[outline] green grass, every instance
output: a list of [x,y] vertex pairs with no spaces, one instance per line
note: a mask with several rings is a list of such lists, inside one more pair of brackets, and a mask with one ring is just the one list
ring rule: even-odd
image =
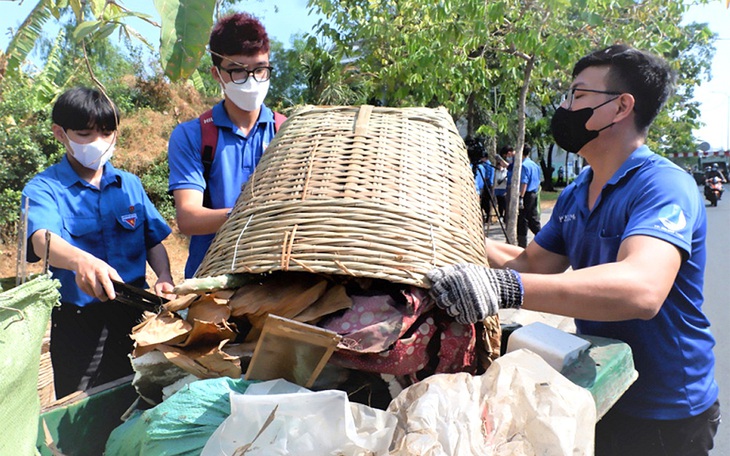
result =
[[562,188],[552,192],[543,190],[540,191],[540,198],[542,202],[551,201],[556,201],[562,190]]

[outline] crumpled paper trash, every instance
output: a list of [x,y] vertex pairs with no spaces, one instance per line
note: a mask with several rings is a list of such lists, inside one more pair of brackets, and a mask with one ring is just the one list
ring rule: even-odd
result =
[[395,431],[390,456],[461,456],[484,455],[511,456],[546,455],[593,455],[594,429],[596,417],[595,403],[589,391],[574,384],[550,366],[539,356],[527,350],[518,350],[499,358],[481,377],[464,374],[440,374],[432,376],[406,389],[392,401],[388,409],[398,417],[398,426]]
[[289,382],[280,379],[253,385],[243,394],[230,393],[231,413],[212,435],[202,451],[201,456],[225,456],[243,454],[250,456],[294,455],[303,456],[370,456],[387,455],[397,421],[391,413],[355,403],[350,403],[345,392],[336,390],[313,392]]

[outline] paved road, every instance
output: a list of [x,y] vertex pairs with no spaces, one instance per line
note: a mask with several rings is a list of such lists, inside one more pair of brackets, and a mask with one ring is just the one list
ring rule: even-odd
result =
[[708,227],[707,243],[708,247],[708,254],[704,288],[705,296],[704,310],[710,319],[712,331],[716,339],[715,355],[717,360],[716,369],[716,378],[720,387],[720,398],[721,408],[724,418],[715,441],[715,449],[711,452],[711,456],[730,456],[730,276],[727,265],[730,261],[730,243],[728,239],[730,232],[730,193],[726,193],[726,198],[718,203],[718,207],[707,207]]
[[[730,456],[730,273],[727,266],[730,262],[730,200],[730,185],[728,185],[725,199],[719,202],[717,207],[707,207],[708,227],[707,243],[708,253],[704,290],[705,294],[704,310],[710,320],[713,334],[716,339],[715,355],[717,360],[716,369],[716,378],[720,387],[720,398],[721,408],[724,418],[715,441],[715,446],[710,456]],[[546,314],[530,313],[526,316],[520,316],[514,319],[525,325],[534,320],[539,320],[570,332],[570,322],[565,319],[556,319]],[[505,240],[498,224],[493,224],[488,228],[489,238]],[[542,213],[543,225],[549,218],[550,210]],[[532,239],[531,232],[527,239]]]

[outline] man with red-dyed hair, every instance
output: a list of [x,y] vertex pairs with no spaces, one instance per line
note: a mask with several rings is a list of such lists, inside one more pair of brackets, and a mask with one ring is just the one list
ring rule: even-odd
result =
[[[185,278],[192,277],[200,264],[217,230],[222,226],[235,203],[242,187],[247,181],[276,132],[274,112],[262,103],[268,91],[272,68],[269,59],[269,38],[261,22],[247,13],[235,13],[219,20],[212,30],[209,42],[213,65],[210,71],[225,93],[224,99],[201,117],[181,124],[171,133],[168,156],[170,170],[169,189],[174,196],[178,225],[181,233],[191,236]],[[205,124],[214,124],[213,141],[209,143]]]

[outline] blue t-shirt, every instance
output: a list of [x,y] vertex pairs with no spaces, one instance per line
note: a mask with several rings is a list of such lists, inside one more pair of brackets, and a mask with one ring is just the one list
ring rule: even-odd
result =
[[522,166],[520,180],[521,184],[527,184],[526,192],[537,192],[540,185],[540,166],[528,157],[527,157],[522,161]]
[[493,166],[488,162],[483,162],[476,165],[475,174],[474,178],[477,194],[481,194],[481,193],[485,186],[485,184],[490,187],[494,187],[494,179],[495,171]]
[[[204,169],[201,156],[202,138],[199,118],[178,125],[173,131],[169,140],[168,159],[170,171],[169,182],[169,191],[184,189],[193,189],[203,192],[209,184],[212,209],[229,208],[233,207],[243,187],[259,162],[263,153],[276,134],[273,111],[263,105],[257,122],[247,136],[232,123],[221,101],[213,107],[213,122],[218,128],[218,140],[215,156],[211,166],[209,182],[205,181],[203,174]],[[215,235],[191,235],[189,247],[189,254],[185,269],[185,278],[192,277],[201,263]]]
[[[147,196],[138,176],[118,170],[109,163],[105,164],[99,189],[81,179],[64,156],[61,162],[48,168],[31,179],[23,190],[23,199],[28,201],[28,261],[33,262],[41,260],[33,250],[30,240],[31,235],[41,229],[49,230],[75,246],[104,261],[115,269],[126,283],[146,289],[145,277],[147,258],[147,250],[157,245],[170,234],[171,230]],[[51,267],[53,274],[61,283],[62,302],[83,306],[99,301],[85,293],[76,285],[74,271]]]
[[587,169],[562,192],[553,210],[551,219],[535,237],[535,242],[546,250],[569,258],[571,266],[574,270],[616,261],[620,243],[631,235],[645,235],[661,239],[674,245],[682,252],[683,260],[670,292],[657,315],[648,321],[638,319],[616,322],[598,322],[575,319],[578,333],[607,337],[625,341],[631,348],[639,377],[614,407],[625,413],[639,418],[660,419],[681,419],[696,415],[706,410],[718,397],[718,387],[714,378],[714,339],[709,330],[710,323],[702,311],[705,260],[706,216],[703,200],[692,177],[666,159],[651,152],[645,145],[635,150],[604,187],[592,210],[587,207],[589,185],[593,176],[592,170]]

